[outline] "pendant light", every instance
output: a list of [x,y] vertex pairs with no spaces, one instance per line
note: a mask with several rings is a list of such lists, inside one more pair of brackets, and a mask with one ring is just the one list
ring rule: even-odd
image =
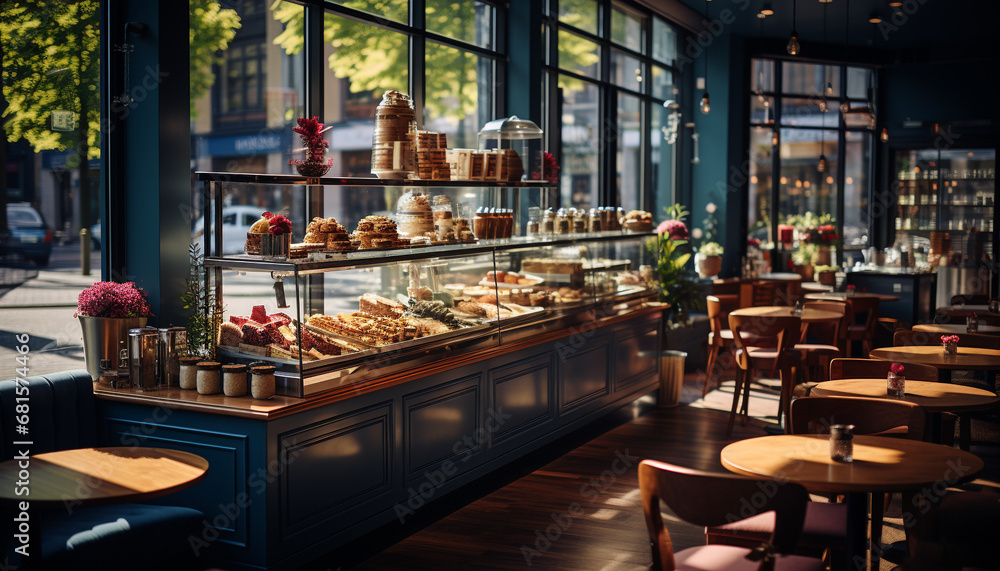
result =
[[817,166],[818,172],[822,173],[827,170],[827,160],[825,156],[825,127],[826,117],[825,112],[822,116],[821,143],[821,152]]
[[793,20],[792,24],[791,37],[786,47],[787,51],[790,55],[798,55],[800,52],[800,45],[797,39],[797,32],[795,28],[796,20],[796,0],[792,0],[793,8]]
[[887,128],[883,127],[882,132],[881,130],[880,138],[882,142],[888,142],[889,138],[889,136]]
[[[704,57],[705,55],[705,75],[704,80],[705,90],[701,100],[700,109],[703,114],[708,114],[710,111],[710,97],[707,89],[708,75],[708,47],[706,47]],[[706,8],[705,10],[706,20],[709,20],[709,6],[708,2],[711,0],[706,0]]]
[[[828,82],[825,90],[818,104],[820,112],[824,114],[826,113],[828,109],[827,96],[832,95],[832,83]],[[827,6],[830,0],[820,0],[823,4],[823,43],[826,44],[827,40]],[[827,67],[824,65],[824,73],[827,73]]]

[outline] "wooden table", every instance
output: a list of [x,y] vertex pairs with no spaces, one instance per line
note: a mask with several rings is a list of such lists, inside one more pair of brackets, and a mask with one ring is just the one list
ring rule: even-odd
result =
[[[946,334],[963,334],[967,333],[966,325],[962,324],[917,324],[912,327],[912,330],[917,331]],[[979,323],[977,334],[986,334],[995,335],[1000,334],[1000,326],[992,325],[988,325]]]
[[[991,409],[1000,403],[1000,396],[982,389],[949,383],[906,380],[904,400],[921,406],[930,412],[960,412]],[[886,394],[886,378],[864,378],[862,379],[845,379],[822,382],[814,386],[810,394],[816,396],[853,397],[871,397],[899,400]]]
[[728,445],[721,452],[721,463],[730,471],[756,478],[779,482],[790,481],[803,485],[808,491],[818,493],[843,493],[847,495],[848,522],[847,535],[847,562],[851,569],[854,561],[866,561],[867,539],[867,495],[873,493],[920,490],[931,484],[942,482],[948,485],[973,477],[983,470],[983,461],[971,453],[941,445],[912,440],[870,436],[854,436],[853,463],[838,463],[830,458],[829,436],[825,435],[775,435],[748,439]]
[[64,450],[29,456],[28,468],[30,475],[30,496],[17,496],[15,492],[20,471],[25,468],[16,459],[0,463],[0,500],[25,500],[44,507],[62,506],[67,503],[79,505],[126,502],[166,495],[194,485],[205,477],[209,464],[204,458],[191,453],[169,449],[138,447],[107,447]]
[[862,292],[855,292],[852,296],[848,296],[846,292],[830,292],[826,293],[808,293],[804,296],[806,300],[817,301],[843,301],[854,298],[877,298],[883,302],[896,301],[900,300],[900,296],[889,294]]
[[935,314],[945,317],[966,317],[971,316],[975,312],[980,319],[987,318],[1000,319],[1000,313],[989,312],[987,306],[970,305],[952,306],[938,307]]
[[[731,314],[743,316],[767,316],[784,317],[793,316],[793,308],[785,306],[759,306],[738,309],[731,312]],[[804,308],[800,316],[803,323],[830,321],[839,321],[843,316],[835,312],[808,308]]]
[[916,346],[898,346],[873,349],[870,353],[870,357],[885,360],[911,362],[931,365],[937,367],[942,381],[950,378],[948,373],[952,370],[1000,370],[1000,350],[964,347],[959,344],[956,355],[945,354],[942,345]]

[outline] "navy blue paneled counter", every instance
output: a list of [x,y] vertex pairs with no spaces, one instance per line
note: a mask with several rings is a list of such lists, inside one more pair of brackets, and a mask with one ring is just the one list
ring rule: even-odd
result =
[[848,272],[846,276],[846,285],[855,285],[856,291],[862,291],[899,296],[898,300],[881,302],[879,308],[879,316],[890,317],[912,324],[932,321],[934,316],[937,281],[936,273],[928,271],[920,271],[904,268],[881,267],[879,268]]
[[647,304],[602,316],[592,311],[564,327],[527,330],[499,345],[459,352],[302,399],[278,396],[266,401],[169,389],[153,392],[111,390],[95,385],[101,423],[101,439],[105,445],[145,445],[189,451],[208,459],[210,466],[206,479],[197,486],[163,499],[166,503],[190,506],[202,511],[210,525],[200,537],[190,537],[190,546],[223,562],[226,569],[293,569],[395,520],[404,521],[428,503],[656,389],[663,308]]

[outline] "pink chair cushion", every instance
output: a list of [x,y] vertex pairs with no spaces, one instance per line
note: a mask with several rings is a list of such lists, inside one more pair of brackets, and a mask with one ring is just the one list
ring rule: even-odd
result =
[[848,332],[855,333],[863,333],[868,331],[866,325],[853,324],[848,326]]
[[[844,547],[847,522],[846,504],[818,502],[808,502],[806,515],[799,544],[814,547]],[[758,543],[768,540],[774,531],[775,516],[773,510],[731,523],[706,529],[706,535],[739,540],[745,546],[744,540]]]
[[[749,549],[722,545],[705,545],[686,549],[674,554],[676,567],[680,571],[706,571],[710,570],[741,571],[753,571],[759,568],[759,562],[745,559]],[[822,561],[817,559],[800,556],[779,556],[776,561],[775,569],[783,571],[818,571],[824,569]]]

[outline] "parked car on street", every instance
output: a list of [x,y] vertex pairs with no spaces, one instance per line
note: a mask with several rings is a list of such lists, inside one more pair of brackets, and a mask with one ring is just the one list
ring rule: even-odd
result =
[[23,257],[41,266],[47,266],[51,255],[53,238],[53,233],[48,227],[42,215],[27,202],[7,203],[7,217],[10,236],[6,245],[6,252]]
[[[233,205],[223,207],[223,226],[222,230],[223,242],[223,255],[243,253],[247,233],[252,225],[260,218],[265,209],[257,206],[245,205]],[[201,243],[204,232],[204,216],[195,222],[192,232],[192,243]]]

